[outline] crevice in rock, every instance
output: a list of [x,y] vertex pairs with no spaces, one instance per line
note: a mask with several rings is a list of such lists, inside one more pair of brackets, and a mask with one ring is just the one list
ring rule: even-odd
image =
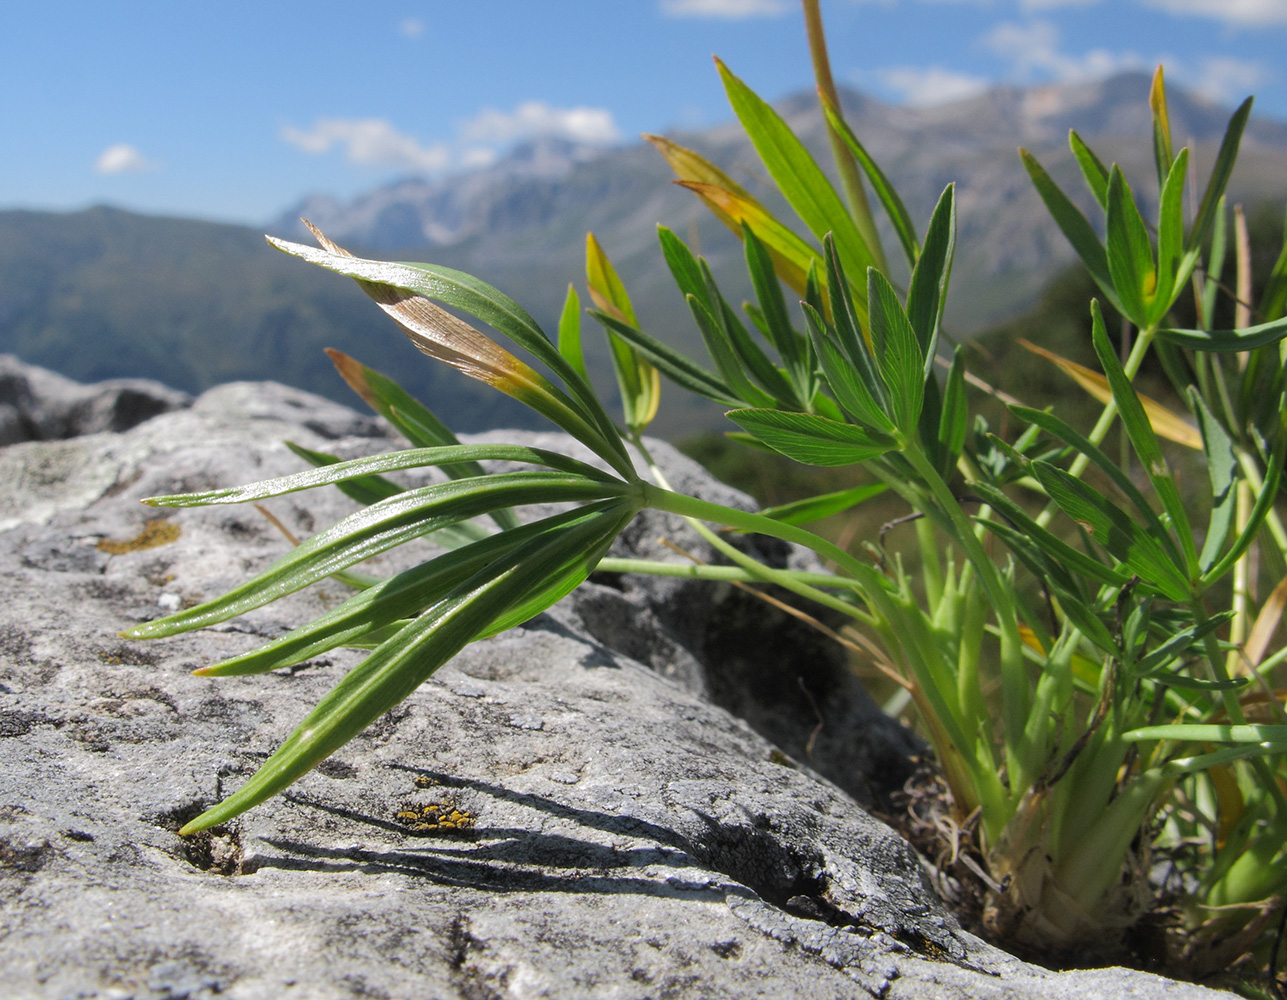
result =
[[[216,826],[180,839],[172,854],[198,870],[225,876],[252,874],[256,867],[245,860],[240,828],[235,824]],[[198,816],[208,807],[208,803],[192,802],[168,812],[158,818],[157,825],[176,833],[185,824]]]

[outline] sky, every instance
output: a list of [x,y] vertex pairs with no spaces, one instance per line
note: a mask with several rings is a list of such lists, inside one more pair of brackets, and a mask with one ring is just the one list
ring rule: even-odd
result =
[[[711,58],[713,53],[769,101],[812,87],[799,0],[331,0],[198,3],[144,0],[49,0],[7,5],[0,41],[0,176],[0,209],[74,210],[101,203],[151,213],[255,224],[274,218],[312,193],[347,199],[404,176],[454,173],[489,162],[523,139],[550,134],[603,145],[631,142],[641,133],[716,125],[731,118]],[[1164,64],[1169,81],[1233,105],[1255,93],[1257,116],[1287,119],[1287,0],[822,0],[836,80],[893,104],[931,105],[974,95],[990,86],[1084,80]]]

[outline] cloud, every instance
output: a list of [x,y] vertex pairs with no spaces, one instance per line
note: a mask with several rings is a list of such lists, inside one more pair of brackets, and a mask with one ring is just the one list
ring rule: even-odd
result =
[[663,15],[669,17],[715,18],[729,20],[737,20],[761,17],[776,17],[788,13],[795,6],[787,0],[661,0],[660,8]]
[[408,17],[399,23],[398,28],[399,34],[409,39],[415,39],[420,37],[425,31],[425,24],[422,19],[415,17]]
[[1243,59],[1230,57],[1205,57],[1195,69],[1189,69],[1178,63],[1166,63],[1167,74],[1180,80],[1188,87],[1222,103],[1230,104],[1239,102],[1265,82],[1273,78],[1273,74],[1261,64]]
[[467,141],[486,144],[505,144],[520,140],[544,136],[553,136],[588,144],[607,144],[617,141],[619,133],[611,113],[605,109],[588,107],[556,108],[539,101],[527,101],[508,113],[488,108],[461,126],[461,135]]
[[110,174],[142,172],[155,169],[158,165],[149,160],[134,146],[124,143],[119,143],[108,147],[96,158],[94,169],[99,173]]
[[519,141],[550,136],[585,145],[603,145],[617,142],[621,135],[609,110],[589,107],[557,108],[540,101],[528,101],[508,113],[489,108],[457,126],[457,134],[452,140],[425,144],[413,136],[398,131],[387,119],[320,118],[308,129],[285,125],[278,132],[284,141],[310,155],[324,155],[339,147],[347,161],[358,165],[430,174],[452,169],[475,169],[495,163],[502,149]]
[[1145,5],[1171,14],[1205,16],[1233,26],[1244,27],[1275,25],[1287,25],[1287,4],[1282,0],[1143,0]]
[[348,162],[367,166],[392,167],[423,172],[434,172],[445,168],[451,163],[451,151],[443,143],[424,147],[414,138],[396,130],[392,124],[382,119],[345,119],[325,118],[316,120],[311,129],[300,129],[287,125],[280,130],[281,138],[302,151],[316,155],[326,154],[334,146],[341,146]]
[[1096,48],[1078,55],[1070,55],[1060,50],[1058,30],[1050,21],[1034,21],[1029,23],[1001,22],[982,38],[983,46],[1010,62],[1014,73],[1021,78],[1046,77],[1059,82],[1074,82],[1102,78],[1130,69],[1147,69],[1150,62],[1137,53]]
[[904,104],[921,107],[937,105],[971,97],[987,89],[989,82],[986,78],[952,71],[941,67],[935,66],[930,68],[894,67],[877,70],[877,76],[886,87],[900,94]]

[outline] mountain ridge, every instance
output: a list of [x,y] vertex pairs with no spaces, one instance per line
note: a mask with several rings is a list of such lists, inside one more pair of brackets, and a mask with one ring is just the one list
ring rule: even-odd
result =
[[[0,349],[82,381],[150,376],[192,394],[229,379],[275,379],[343,401],[352,401],[320,349],[331,345],[397,377],[461,430],[533,425],[533,415],[517,404],[422,358],[384,322],[354,285],[270,250],[258,230],[244,226],[151,216],[101,206],[75,213],[0,212]],[[645,329],[686,353],[702,357],[700,338],[657,248],[655,226],[665,223],[706,257],[731,302],[751,296],[739,242],[687,192],[675,186],[664,160],[643,142],[596,152],[548,141],[530,145],[486,169],[436,181],[408,178],[368,193],[360,209],[316,197],[302,206],[327,234],[357,253],[403,260],[422,259],[477,275],[519,301],[547,330],[554,330],[570,281],[582,285],[585,233],[593,231],[621,274]],[[850,122],[900,190],[919,229],[946,183],[956,183],[959,230],[947,329],[961,336],[1011,317],[1032,302],[1050,277],[1073,259],[1013,152],[1022,142],[1088,211],[1092,208],[1062,132],[1071,121],[1105,160],[1119,159],[1146,205],[1155,186],[1146,76],[1137,74],[1072,88],[1002,88],[948,107],[902,109],[850,92],[844,98]],[[1252,118],[1229,200],[1284,202],[1287,172],[1287,124]],[[791,220],[735,121],[672,136],[703,153]],[[1211,164],[1227,112],[1173,89],[1170,96],[1174,135],[1196,137],[1195,162]],[[656,432],[665,436],[722,426],[718,411],[669,387]],[[780,112],[825,163],[823,127],[814,99],[801,93],[777,103]],[[587,319],[586,357],[599,388],[611,392],[612,379],[605,343]],[[291,212],[267,227],[273,235],[308,238]],[[436,245],[426,234],[426,220],[438,226]],[[1079,126],[1082,115],[1102,133]]]

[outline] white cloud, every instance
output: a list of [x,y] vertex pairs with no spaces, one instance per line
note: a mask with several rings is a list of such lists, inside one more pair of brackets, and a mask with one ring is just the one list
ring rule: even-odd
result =
[[409,17],[401,21],[398,26],[398,30],[401,35],[409,39],[415,39],[420,37],[425,31],[425,24],[422,19],[415,17]]
[[664,16],[676,17],[716,18],[730,20],[736,20],[760,17],[775,17],[788,13],[795,6],[787,0],[661,0],[661,11]]
[[1230,57],[1205,57],[1195,69],[1188,69],[1178,62],[1166,63],[1166,70],[1170,76],[1182,81],[1184,85],[1222,103],[1229,104],[1240,102],[1263,83],[1273,78],[1273,74],[1261,64],[1243,59]]
[[1103,78],[1128,69],[1148,69],[1149,62],[1137,53],[1096,48],[1076,56],[1060,51],[1058,29],[1049,21],[1034,21],[1026,24],[1004,22],[997,25],[982,38],[983,45],[1012,64],[1015,74],[1022,78],[1034,76],[1051,78],[1058,82],[1072,82]]
[[935,66],[930,68],[894,67],[877,70],[877,76],[886,87],[901,94],[903,103],[920,107],[937,105],[971,97],[986,90],[989,85],[988,79]]
[[149,160],[134,146],[124,143],[120,143],[107,147],[96,159],[94,168],[98,173],[111,174],[140,172],[156,169],[158,165]]
[[392,124],[382,119],[328,119],[318,119],[310,130],[284,126],[279,133],[285,141],[305,152],[316,155],[327,153],[334,146],[342,146],[347,160],[356,164],[431,172],[443,169],[451,163],[451,152],[443,143],[424,147],[414,138],[396,130]]
[[1287,3],[1282,0],[1142,0],[1146,5],[1175,15],[1193,15],[1209,17],[1235,26],[1244,27],[1274,25],[1287,25]]
[[527,101],[508,113],[489,108],[461,126],[461,136],[470,142],[500,144],[542,136],[555,136],[582,143],[605,144],[616,141],[620,136],[611,113],[605,109],[588,107],[556,108],[539,101]]
[[583,145],[602,145],[616,142],[621,136],[609,110],[589,107],[557,108],[540,101],[528,101],[508,113],[489,108],[457,126],[457,135],[451,140],[424,145],[417,138],[401,132],[385,119],[320,118],[308,129],[285,125],[278,132],[283,140],[303,152],[323,156],[338,147],[351,164],[432,174],[451,169],[477,169],[495,162],[503,148],[523,140],[553,135]]

